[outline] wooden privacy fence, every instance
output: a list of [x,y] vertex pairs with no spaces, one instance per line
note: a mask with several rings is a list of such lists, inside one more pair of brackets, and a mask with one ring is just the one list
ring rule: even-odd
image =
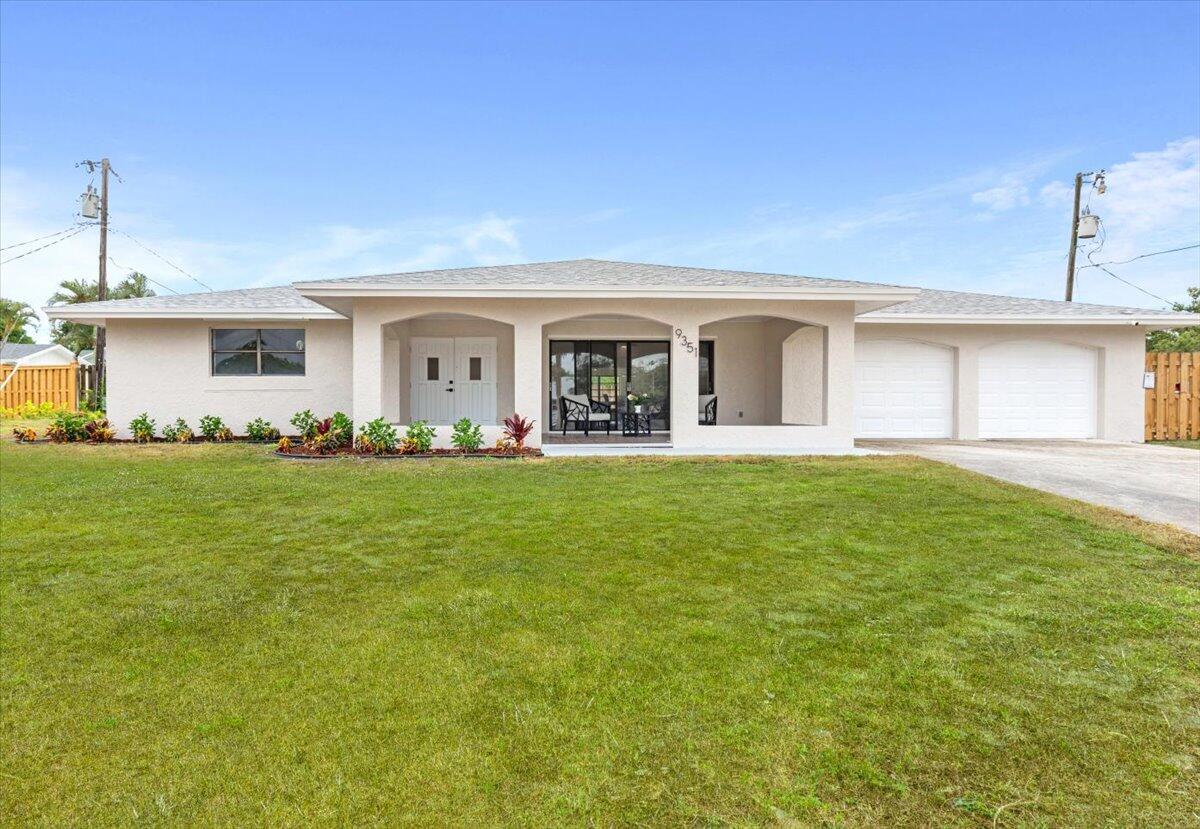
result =
[[1160,440],[1200,439],[1200,352],[1146,353],[1145,372],[1154,372],[1154,387],[1145,391],[1145,440]]
[[48,402],[56,406],[65,406],[73,410],[78,408],[80,396],[80,367],[77,362],[66,365],[36,366],[20,366],[15,369],[15,375],[8,377],[14,370],[12,365],[0,365],[0,383],[4,386],[0,392],[0,408],[15,408],[29,402],[40,404]]

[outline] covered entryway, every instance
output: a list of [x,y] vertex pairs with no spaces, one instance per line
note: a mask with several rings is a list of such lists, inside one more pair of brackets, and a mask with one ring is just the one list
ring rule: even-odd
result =
[[981,349],[979,355],[979,438],[1094,438],[1097,434],[1098,361],[1095,349],[1065,343],[1040,340],[1023,340],[1000,343]]
[[952,349],[909,340],[869,340],[857,342],[855,366],[855,436],[863,438],[946,438],[952,436],[954,409],[954,357]]

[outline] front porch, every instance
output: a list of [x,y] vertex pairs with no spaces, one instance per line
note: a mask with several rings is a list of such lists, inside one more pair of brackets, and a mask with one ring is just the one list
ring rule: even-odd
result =
[[[833,302],[645,302],[637,315],[628,313],[628,306],[607,302],[410,299],[357,301],[354,308],[355,419],[362,423],[373,409],[399,425],[423,419],[438,429],[437,446],[449,440],[451,425],[462,416],[482,425],[489,444],[501,436],[503,419],[514,412],[537,421],[529,445],[696,450],[730,452],[852,450],[852,396],[847,368],[853,364],[853,305]],[[378,377],[370,367],[369,352],[377,346]]]

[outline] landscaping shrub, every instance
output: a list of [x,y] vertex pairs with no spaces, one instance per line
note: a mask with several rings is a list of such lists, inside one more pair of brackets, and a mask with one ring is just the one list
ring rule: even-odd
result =
[[206,438],[210,440],[218,440],[221,432],[226,429],[225,425],[219,416],[207,415],[201,417],[199,423],[200,433]]
[[338,411],[329,419],[330,423],[330,431],[336,434],[336,439],[339,445],[350,441],[353,436],[353,422],[347,415],[342,412]]
[[359,443],[359,448],[368,451],[378,454],[385,454],[395,452],[398,441],[398,433],[395,427],[385,419],[380,417],[363,424],[360,428]]
[[165,425],[162,430],[164,439],[174,442],[185,443],[191,441],[193,437],[193,433],[191,429],[183,418],[178,418],[173,423]]
[[406,432],[406,439],[412,441],[417,448],[416,451],[420,453],[425,453],[430,451],[436,432],[434,428],[430,427],[426,421],[418,420],[408,425]]
[[455,423],[452,428],[451,443],[454,447],[464,452],[476,451],[482,446],[483,436],[481,426],[472,422],[469,418],[464,417]]
[[292,447],[292,440],[288,437],[284,436],[279,439],[276,446],[276,450],[280,452],[288,452]]
[[304,410],[293,415],[290,422],[300,436],[306,440],[310,439],[317,434],[317,429],[319,422],[311,410]]
[[86,425],[94,419],[88,413],[72,412],[60,410],[55,414],[52,424],[46,431],[46,437],[55,443],[80,442],[87,439]]
[[263,442],[275,441],[279,439],[281,433],[270,422],[262,418],[256,418],[247,423],[246,428],[246,434],[252,440]]
[[93,443],[107,443],[112,441],[115,435],[115,430],[111,428],[106,417],[98,420],[90,420],[84,424],[84,429],[87,441]]
[[419,443],[415,440],[408,437],[401,440],[397,446],[397,453],[404,455],[420,454],[423,451],[429,450],[422,450]]
[[155,431],[155,421],[149,417],[147,412],[144,412],[130,422],[130,427],[133,437],[136,442],[143,443],[149,442],[153,440]]
[[31,442],[36,440],[37,435],[35,429],[28,427],[14,427],[12,431],[13,437],[19,442]]
[[503,433],[504,437],[514,443],[517,448],[523,448],[525,440],[532,431],[536,421],[528,419],[515,413],[505,419]]

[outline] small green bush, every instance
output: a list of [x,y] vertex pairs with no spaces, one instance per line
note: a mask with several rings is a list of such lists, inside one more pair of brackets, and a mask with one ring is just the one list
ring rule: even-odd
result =
[[50,427],[46,430],[46,435],[51,441],[60,443],[71,442],[80,442],[86,440],[88,436],[86,429],[87,424],[93,420],[87,413],[73,412],[61,410],[56,413]]
[[184,443],[191,441],[194,434],[184,418],[178,418],[172,423],[163,426],[163,436],[167,441]]
[[206,438],[210,440],[216,440],[225,428],[225,425],[220,417],[211,415],[206,415],[200,417],[200,433]]
[[130,429],[136,442],[143,443],[149,442],[153,440],[155,433],[155,421],[149,417],[147,412],[144,412],[130,422]]
[[430,451],[436,432],[434,428],[430,427],[426,421],[420,420],[409,424],[406,430],[406,438],[412,441],[419,453],[426,453]]
[[300,436],[306,439],[310,439],[316,435],[319,422],[311,410],[304,410],[293,415],[290,422]]
[[483,435],[481,426],[473,423],[469,418],[465,417],[454,423],[451,438],[451,444],[456,448],[464,452],[477,451],[483,444]]
[[280,436],[280,432],[268,421],[262,418],[256,418],[247,423],[246,428],[246,434],[252,440],[264,442],[273,442],[278,440]]
[[360,428],[359,443],[360,448],[379,454],[389,454],[395,451],[399,438],[396,428],[384,418],[380,417],[363,424]]
[[329,430],[334,442],[338,445],[351,441],[353,437],[353,421],[345,414],[339,411],[334,413],[329,420],[330,426]]

